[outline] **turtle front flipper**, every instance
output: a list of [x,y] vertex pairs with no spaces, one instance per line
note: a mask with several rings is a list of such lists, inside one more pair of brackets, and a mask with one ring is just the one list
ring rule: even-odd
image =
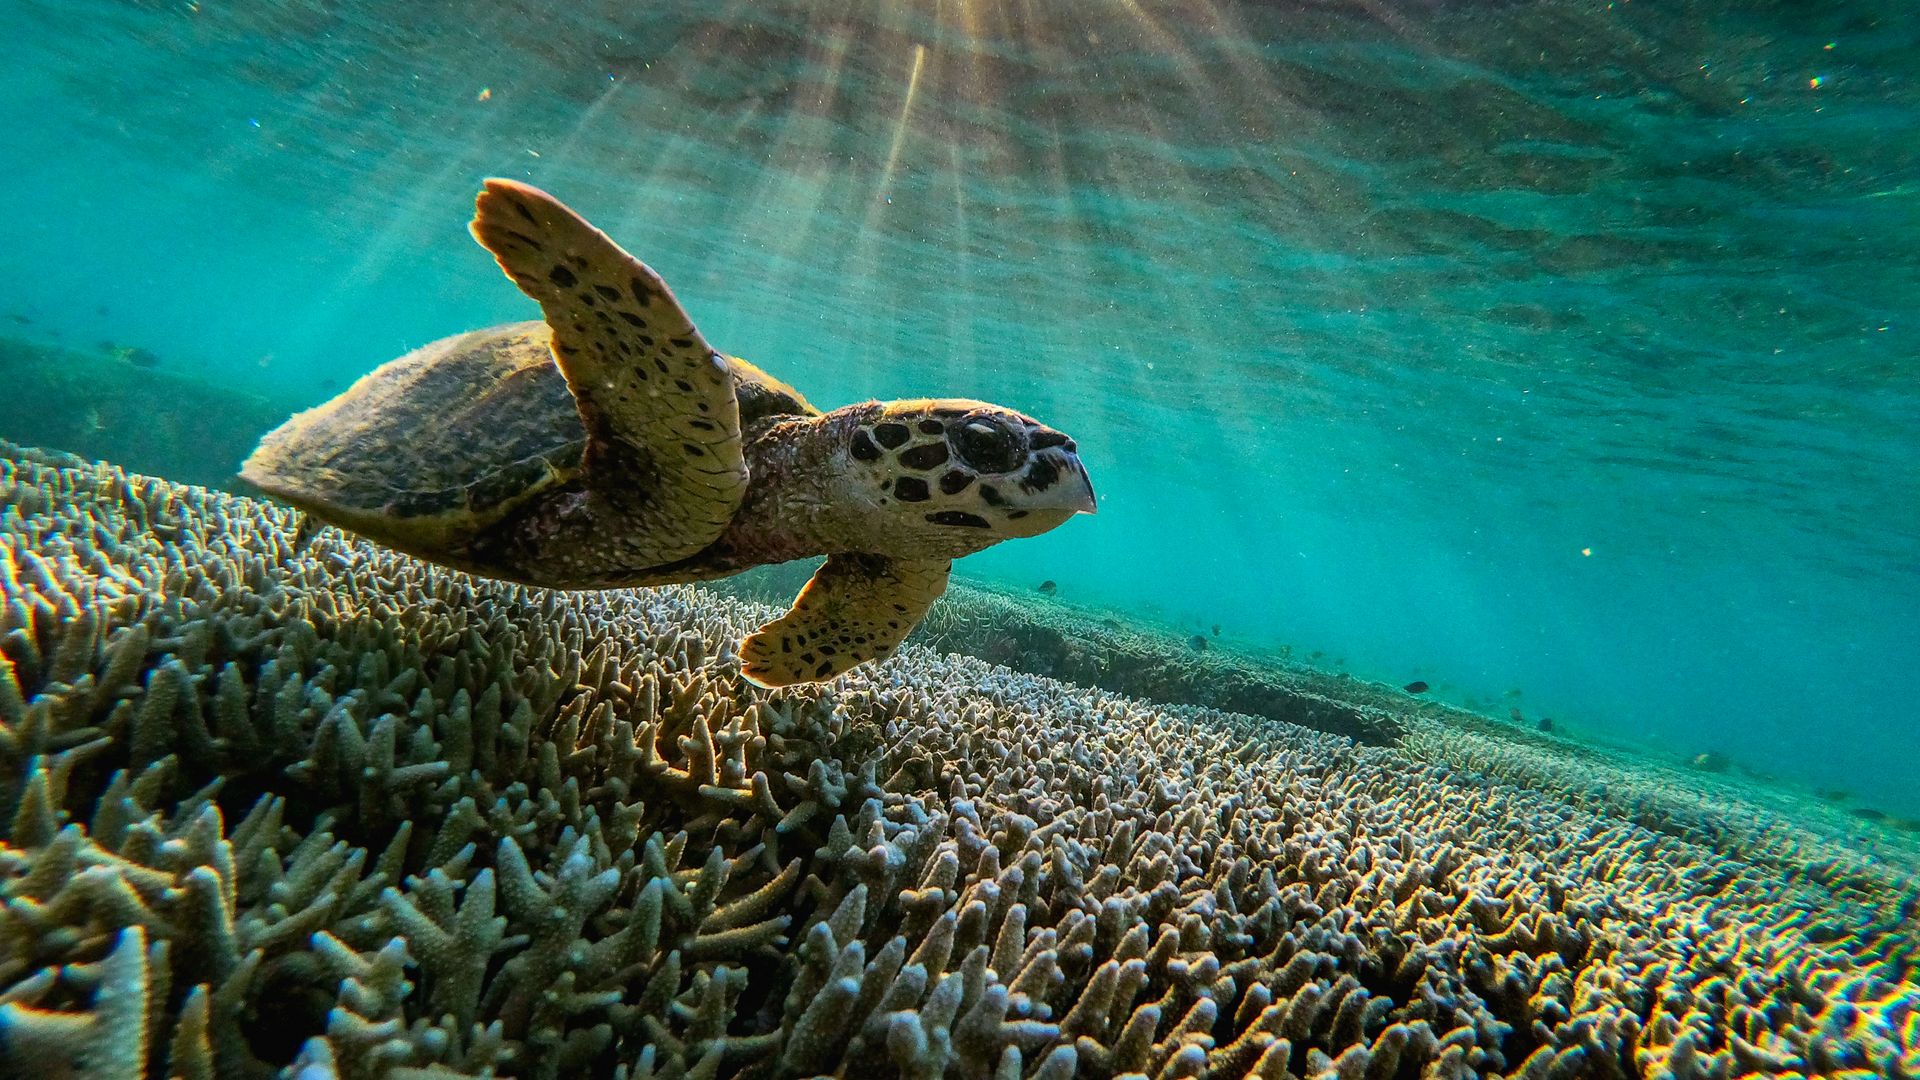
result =
[[865,661],[890,655],[914,628],[946,587],[952,561],[896,558],[867,554],[834,554],[820,567],[787,613],[748,636],[741,650],[744,677],[757,685],[772,687],[830,679]]
[[572,394],[588,438],[581,465],[590,490],[611,500],[635,526],[623,540],[623,556],[638,566],[659,565],[689,556],[718,538],[738,508],[748,482],[734,382],[726,360],[706,342],[660,277],[567,207],[541,190],[509,180],[489,179],[477,200],[471,231],[517,285],[540,304],[551,329],[551,350]]

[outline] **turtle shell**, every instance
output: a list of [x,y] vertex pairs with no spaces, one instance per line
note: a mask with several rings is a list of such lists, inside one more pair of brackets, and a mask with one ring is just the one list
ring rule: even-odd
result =
[[[550,352],[550,328],[545,322],[529,320],[443,338],[380,366],[329,402],[297,415],[267,436],[241,469],[242,479],[306,510],[412,553],[430,556],[448,555],[531,498],[577,477],[587,436],[573,398]],[[743,423],[776,415],[818,413],[798,392],[742,360],[728,358],[739,394]]]
[[380,366],[331,401],[296,416],[267,436],[241,469],[242,478],[273,495],[407,549],[440,549],[495,522],[524,500],[576,474],[586,435],[570,394],[550,355],[546,323],[528,321],[443,338]]

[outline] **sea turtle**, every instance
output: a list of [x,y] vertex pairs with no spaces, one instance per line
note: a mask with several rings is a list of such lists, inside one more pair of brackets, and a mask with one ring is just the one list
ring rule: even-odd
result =
[[1011,409],[968,399],[870,401],[823,413],[790,386],[708,344],[659,276],[558,200],[527,184],[493,178],[478,195],[471,231],[516,284],[541,305],[546,320],[498,326],[444,338],[382,365],[327,403],[297,415],[266,436],[241,468],[241,478],[321,519],[420,558],[487,577],[567,590],[629,587],[713,579],[757,566],[824,554],[828,557],[787,613],[748,636],[740,651],[745,677],[765,687],[824,680],[894,651],[946,587],[951,561],[1009,538],[1035,536],[1096,507],[1091,484],[1071,438]]

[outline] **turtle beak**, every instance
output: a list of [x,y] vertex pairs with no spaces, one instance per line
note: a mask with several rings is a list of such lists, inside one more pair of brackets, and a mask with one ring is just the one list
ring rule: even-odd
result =
[[1052,475],[1053,482],[1027,496],[1023,503],[1033,508],[1092,514],[1097,513],[1097,500],[1085,467],[1076,453],[1060,446],[1040,451],[1029,475]]

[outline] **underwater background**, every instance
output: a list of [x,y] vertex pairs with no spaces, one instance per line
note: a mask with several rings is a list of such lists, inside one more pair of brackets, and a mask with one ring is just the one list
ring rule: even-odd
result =
[[531,5],[17,2],[0,5],[10,60],[0,80],[0,151],[13,187],[0,228],[0,363],[14,389],[0,403],[0,436],[144,463],[123,447],[136,431],[169,430],[168,475],[208,482],[287,411],[319,402],[406,348],[534,310],[464,231],[480,177],[515,176],[549,188],[662,272],[717,347],[755,361],[825,405],[932,393],[982,397],[1023,409],[1076,436],[1103,499],[1099,516],[961,562],[961,576],[1057,595],[1217,643],[1398,685],[1420,679],[1440,698],[1685,760],[1701,753],[1920,818],[1920,731],[1912,696],[1920,618],[1920,14],[1901,4],[980,2]]

